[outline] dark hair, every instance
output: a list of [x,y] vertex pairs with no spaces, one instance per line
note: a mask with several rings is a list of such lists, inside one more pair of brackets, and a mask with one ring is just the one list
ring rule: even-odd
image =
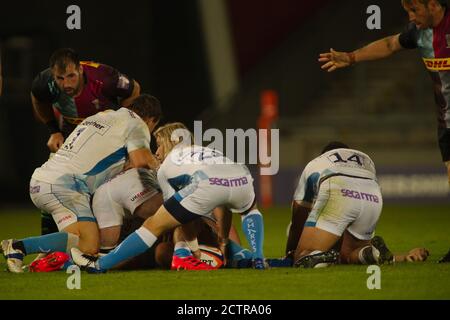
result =
[[327,152],[335,149],[344,148],[349,148],[349,146],[341,142],[337,141],[333,141],[329,143],[323,148],[321,154],[323,154]]
[[60,70],[64,70],[66,69],[68,64],[70,63],[74,63],[76,67],[79,67],[80,63],[78,55],[73,49],[69,48],[60,48],[53,53],[50,58],[49,63],[50,68],[54,68],[55,66]]
[[[448,6],[448,0],[437,0],[438,3],[443,7],[447,8]],[[412,1],[413,0],[401,0],[402,4],[403,5],[408,4],[410,5]],[[430,0],[419,0],[419,2],[425,5],[427,5],[428,4]]]
[[153,117],[155,121],[159,121],[162,116],[161,104],[157,98],[151,95],[147,94],[141,94],[133,100],[131,106],[128,108],[137,114],[143,119],[148,119]]

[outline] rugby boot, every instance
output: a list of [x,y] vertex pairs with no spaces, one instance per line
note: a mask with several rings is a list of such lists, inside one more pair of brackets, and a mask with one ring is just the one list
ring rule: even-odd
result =
[[384,239],[380,236],[376,236],[372,239],[371,243],[379,252],[378,264],[392,264],[394,261],[394,257],[393,253],[389,250],[385,243]]
[[83,270],[87,271],[89,273],[105,273],[106,271],[107,270],[100,269],[97,263],[98,257],[85,254],[82,252],[77,248],[72,248],[71,251],[71,257],[73,262],[77,265]]
[[1,243],[1,248],[4,258],[5,256],[8,271],[15,273],[22,273],[24,272],[22,268],[23,263],[24,253],[20,250],[14,248],[13,245],[14,241],[13,239],[9,239],[7,240],[3,240]]
[[70,256],[63,252],[53,252],[38,260],[32,262],[29,267],[29,272],[47,272],[58,271],[62,269],[66,262],[70,260]]
[[339,256],[339,253],[335,250],[331,249],[330,251],[324,252],[316,252],[318,253],[313,252],[309,255],[303,257],[299,259],[294,263],[294,267],[305,268],[319,268],[326,267],[330,265],[337,264]]
[[253,269],[259,270],[263,270],[267,267],[265,262],[264,259],[260,258],[255,258],[253,261]]
[[172,259],[171,270],[215,270],[215,268],[206,263],[203,262],[192,256],[182,257],[181,257],[174,255]]

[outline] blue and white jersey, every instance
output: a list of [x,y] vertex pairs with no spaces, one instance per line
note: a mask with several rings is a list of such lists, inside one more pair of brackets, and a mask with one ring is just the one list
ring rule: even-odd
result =
[[149,149],[150,133],[146,124],[138,115],[126,108],[121,108],[116,111],[108,110],[87,118],[75,128],[55,155],[34,172],[32,178],[47,183],[65,185],[70,188],[76,188],[83,192],[93,193],[99,186],[122,170],[128,153],[141,148]]
[[181,189],[193,183],[209,179],[211,183],[218,182],[223,182],[222,178],[236,178],[237,181],[225,179],[229,183],[241,184],[241,179],[247,179],[243,182],[249,183],[253,181],[246,165],[238,164],[225,157],[220,151],[215,150],[205,147],[193,145],[194,146],[177,145],[167,156],[161,165],[158,171],[158,182],[163,193],[164,200],[168,199]]
[[313,203],[317,195],[321,183],[329,177],[339,175],[362,178],[371,179],[376,181],[376,172],[374,163],[368,155],[362,152],[356,150],[340,148],[342,149],[335,149],[325,153],[309,162],[303,171],[298,183],[293,200],[300,202]]

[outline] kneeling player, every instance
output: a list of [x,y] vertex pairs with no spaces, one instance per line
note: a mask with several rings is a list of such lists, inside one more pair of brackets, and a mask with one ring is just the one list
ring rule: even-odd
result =
[[376,177],[375,165],[369,156],[360,151],[349,149],[347,145],[333,141],[325,147],[321,155],[309,163],[305,168],[301,176],[294,198],[295,202],[300,206],[303,213],[303,217],[307,218],[302,232],[303,219],[293,219],[289,239],[301,237],[294,254],[295,267],[313,267],[319,264],[336,263],[338,259],[338,254],[335,250],[331,250],[342,237],[342,244],[340,250],[340,263],[380,264],[393,258],[389,251],[377,249],[371,242],[379,218],[382,210],[382,197]]

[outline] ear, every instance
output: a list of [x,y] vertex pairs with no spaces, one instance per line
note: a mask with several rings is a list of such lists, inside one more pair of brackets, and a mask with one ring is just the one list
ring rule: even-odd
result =
[[436,11],[438,8],[439,10],[440,5],[437,0],[432,0],[428,1],[428,2],[426,6],[429,10]]

